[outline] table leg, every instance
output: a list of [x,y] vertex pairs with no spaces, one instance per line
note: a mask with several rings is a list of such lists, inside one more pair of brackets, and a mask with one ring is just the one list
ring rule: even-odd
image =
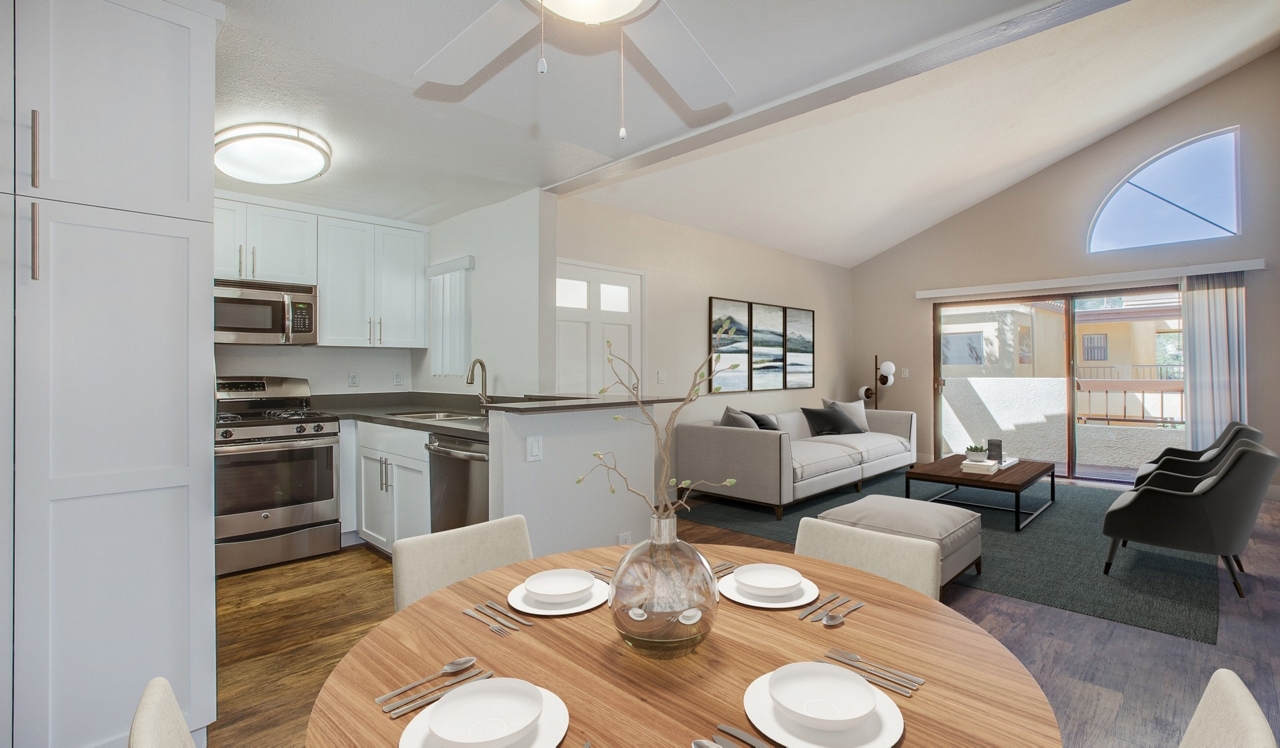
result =
[[905,479],[905,498],[911,498],[911,480],[908,476]]
[[1050,503],[1053,503],[1056,499],[1056,477],[1054,472],[1050,472],[1051,484],[1051,490]]
[[1020,502],[1021,493],[1016,491],[1014,495],[1015,499],[1014,513],[1015,523],[1015,531],[1020,532],[1022,528],[1020,516],[1021,515]]

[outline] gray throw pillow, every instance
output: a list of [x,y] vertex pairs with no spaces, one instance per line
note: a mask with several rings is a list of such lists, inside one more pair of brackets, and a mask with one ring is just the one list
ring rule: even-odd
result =
[[864,403],[862,401],[852,402],[836,402],[825,399],[822,400],[824,407],[837,407],[849,415],[863,432],[870,432],[871,430],[867,421]]
[[718,425],[725,426],[754,429],[759,428],[754,420],[740,411],[727,406]]
[[759,429],[777,431],[779,430],[776,420],[773,416],[759,414],[743,411],[744,415],[748,416],[755,422]]
[[821,409],[801,408],[803,414],[808,422],[811,432],[816,436],[852,434],[864,433],[848,414],[837,406],[833,405]]

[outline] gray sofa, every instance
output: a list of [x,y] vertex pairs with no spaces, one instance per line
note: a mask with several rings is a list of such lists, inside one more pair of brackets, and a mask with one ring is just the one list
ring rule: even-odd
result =
[[903,411],[867,410],[865,414],[870,431],[859,434],[813,436],[805,416],[798,410],[771,415],[779,431],[720,426],[717,422],[688,422],[676,426],[675,439],[677,474],[681,480],[719,482],[732,477],[736,485],[715,487],[715,495],[773,506],[779,520],[786,505],[837,488],[860,483],[863,479],[916,463],[916,413]]

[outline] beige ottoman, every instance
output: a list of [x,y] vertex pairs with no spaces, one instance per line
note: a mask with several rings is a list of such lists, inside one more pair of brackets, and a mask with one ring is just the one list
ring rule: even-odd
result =
[[866,530],[929,540],[940,546],[941,570],[940,579],[949,582],[971,566],[981,574],[981,515],[960,507],[883,495],[870,495],[859,500],[821,513],[819,519]]

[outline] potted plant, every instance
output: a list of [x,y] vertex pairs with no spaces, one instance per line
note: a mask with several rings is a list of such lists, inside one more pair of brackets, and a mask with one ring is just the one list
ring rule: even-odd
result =
[[[652,427],[660,466],[654,498],[633,487],[618,466],[617,456],[611,452],[594,452],[596,464],[575,482],[580,484],[595,471],[604,472],[611,495],[620,487],[641,499],[652,513],[650,538],[631,548],[621,559],[611,580],[610,603],[614,625],[627,645],[644,656],[659,659],[677,658],[693,651],[711,631],[719,598],[717,583],[708,562],[695,547],[676,538],[676,510],[681,507],[689,509],[684,497],[700,486],[732,486],[737,482],[730,477],[719,483],[680,481],[674,474],[670,442],[678,418],[683,409],[702,395],[703,386],[718,374],[739,368],[737,363],[719,369],[720,354],[712,352],[695,370],[687,393],[662,425],[645,407],[638,393],[625,383],[618,366],[638,381],[639,375],[628,361],[612,352],[611,341],[606,341],[607,361],[616,381],[598,392],[602,395],[617,387],[634,400],[640,411],[639,419],[615,414],[614,421],[630,421]],[[715,334],[714,352],[722,335],[735,333],[726,320]]]
[[968,461],[977,462],[987,461],[988,453],[986,446],[980,445],[972,445],[966,448],[966,457]]

